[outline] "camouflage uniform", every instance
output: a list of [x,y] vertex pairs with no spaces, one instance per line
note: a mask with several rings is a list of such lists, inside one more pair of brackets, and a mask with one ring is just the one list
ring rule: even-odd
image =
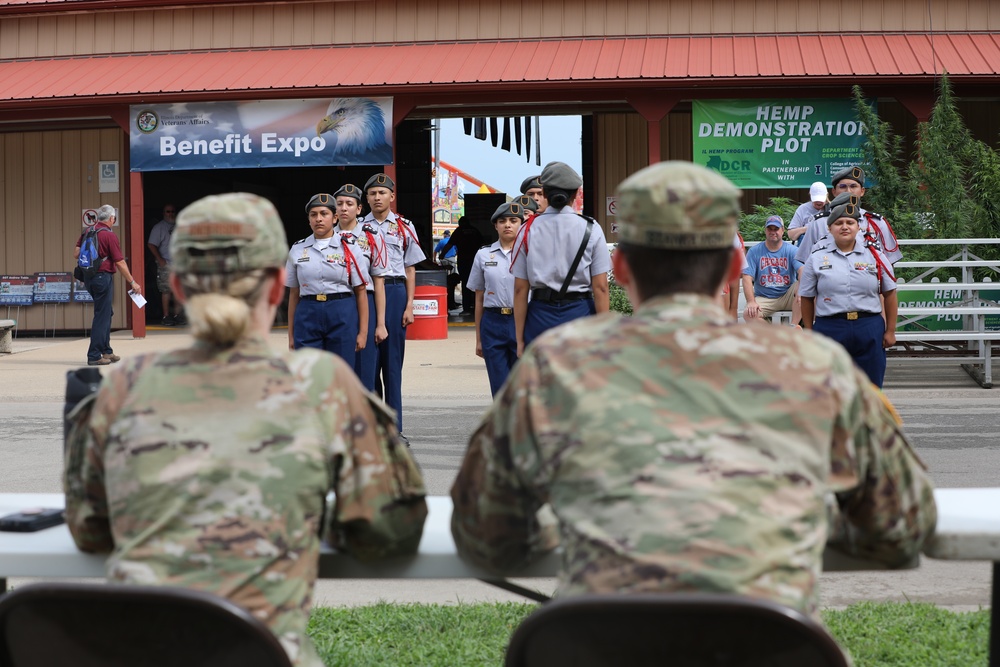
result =
[[[836,539],[847,552],[898,564],[915,555],[937,521],[931,484],[882,394],[856,369],[843,349],[822,337],[788,328],[736,324],[708,295],[681,294],[645,300],[630,319],[611,314],[576,321],[545,334],[522,357],[474,435],[454,486],[452,530],[460,555],[487,568],[512,573],[549,547],[537,513],[548,502],[558,521],[563,548],[558,594],[658,591],[714,591],[763,597],[815,614],[823,549],[831,536],[826,504],[839,507]],[[618,201],[626,222],[619,230],[630,244],[667,248],[723,248],[732,243],[733,226],[718,224],[717,216],[736,217],[734,193],[727,208],[703,193],[713,188],[722,194],[733,188],[700,168],[667,164],[650,167],[621,185]],[[650,193],[651,201],[635,203],[634,191]],[[650,215],[667,208],[678,217]]]
[[[321,532],[332,545],[364,559],[416,552],[426,514],[425,489],[419,472],[397,435],[392,414],[363,389],[350,367],[332,355],[316,350],[274,352],[260,335],[251,335],[226,348],[199,341],[192,348],[129,359],[105,378],[95,400],[80,405],[67,441],[65,478],[67,523],[80,550],[109,553],[107,578],[125,583],[179,586],[213,592],[245,607],[273,630],[297,665],[323,665],[305,633],[318,566]],[[337,495],[332,505],[326,504],[329,491]],[[177,233],[184,234],[182,213]]]

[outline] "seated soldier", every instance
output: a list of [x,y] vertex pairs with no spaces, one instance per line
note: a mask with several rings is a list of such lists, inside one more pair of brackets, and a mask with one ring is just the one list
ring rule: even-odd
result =
[[[105,378],[96,396],[81,402],[71,416],[65,469],[66,519],[77,546],[85,552],[109,553],[106,576],[113,582],[193,588],[215,593],[241,605],[271,628],[295,664],[316,667],[323,665],[305,632],[318,565],[321,532],[333,546],[365,559],[416,552],[426,514],[422,476],[398,436],[393,416],[364,391],[352,369],[337,357],[319,350],[278,351],[267,339],[284,291],[284,267],[288,249],[283,226],[271,202],[245,193],[204,197],[180,213],[170,247],[173,260],[172,291],[187,310],[195,342],[190,348],[128,359]],[[331,491],[337,495],[331,506],[325,501]]]
[[577,320],[546,333],[523,355],[474,434],[453,488],[452,532],[461,557],[493,570],[512,573],[550,547],[538,513],[548,503],[558,522],[563,552],[557,594],[705,591],[755,596],[815,614],[818,600],[816,584],[829,535],[828,502],[841,511],[838,538],[847,552],[898,566],[915,556],[935,526],[936,512],[930,479],[909,445],[886,398],[863,375],[840,346],[823,337],[789,327],[745,326],[728,317],[715,298],[722,284],[739,276],[742,258],[731,246],[739,213],[739,191],[720,175],[690,163],[665,162],[643,169],[619,185],[618,194],[619,247],[614,255],[614,275],[638,307],[631,318],[610,314]]

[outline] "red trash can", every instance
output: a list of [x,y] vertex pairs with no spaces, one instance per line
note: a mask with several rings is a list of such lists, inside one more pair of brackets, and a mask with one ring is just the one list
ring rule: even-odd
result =
[[413,306],[414,322],[407,327],[406,340],[425,340],[446,339],[448,331],[447,294],[447,270],[416,270]]

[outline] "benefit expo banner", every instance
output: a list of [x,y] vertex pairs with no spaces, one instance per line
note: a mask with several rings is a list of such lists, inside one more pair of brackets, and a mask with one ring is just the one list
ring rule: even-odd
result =
[[784,100],[722,100],[696,101],[692,102],[693,162],[717,171],[738,187],[746,189],[775,188],[807,188],[815,181],[830,182],[830,177],[845,167],[861,162],[865,128],[857,119],[852,100],[830,100],[818,99]]
[[391,127],[392,98],[336,98],[328,99],[174,103],[131,106],[130,159],[132,171],[194,170],[198,169],[370,165],[392,165]]

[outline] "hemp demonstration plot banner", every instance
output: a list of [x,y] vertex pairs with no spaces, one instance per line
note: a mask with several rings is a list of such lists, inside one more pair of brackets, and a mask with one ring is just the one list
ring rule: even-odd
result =
[[393,162],[391,140],[392,98],[338,98],[329,99],[175,103],[131,106],[130,161],[132,171],[196,170],[200,169],[372,165],[387,165]]
[[718,171],[740,189],[779,188],[807,188],[815,181],[829,182],[831,176],[845,167],[856,165],[862,158],[861,146],[864,140],[864,125],[858,121],[852,100],[787,100],[716,100],[692,102],[693,162]]

